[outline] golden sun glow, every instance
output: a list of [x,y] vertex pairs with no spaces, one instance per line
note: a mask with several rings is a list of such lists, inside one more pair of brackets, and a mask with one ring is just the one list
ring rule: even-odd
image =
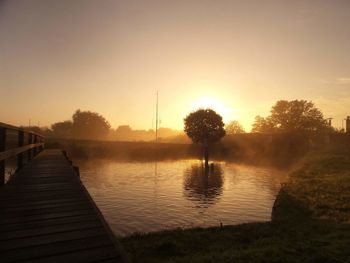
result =
[[237,116],[237,112],[240,110],[233,108],[229,107],[222,101],[217,98],[213,97],[201,97],[194,100],[193,101],[190,106],[190,111],[194,111],[201,108],[208,108],[212,109],[222,116],[225,123],[236,118]]

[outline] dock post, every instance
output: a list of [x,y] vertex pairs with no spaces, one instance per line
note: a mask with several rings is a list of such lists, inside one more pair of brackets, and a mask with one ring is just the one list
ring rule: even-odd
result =
[[[33,156],[35,157],[37,154],[37,147],[34,147],[33,150]],[[34,143],[37,143],[37,136],[38,135],[34,134]]]
[[[22,131],[18,131],[18,147],[22,147],[24,144],[24,132]],[[19,153],[17,156],[17,170],[21,169],[23,166],[23,153]]]
[[[27,153],[28,157],[27,155],[28,161],[28,162],[31,161],[32,157],[32,151],[30,148]],[[28,144],[32,144],[32,134],[28,134]]]

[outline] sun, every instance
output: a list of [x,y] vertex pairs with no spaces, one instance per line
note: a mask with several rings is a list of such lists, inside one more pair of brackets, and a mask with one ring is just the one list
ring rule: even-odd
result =
[[206,97],[203,97],[196,99],[193,101],[191,106],[192,110],[195,110],[201,108],[210,108],[216,110],[218,110],[222,108],[223,107],[221,102],[218,100],[214,98]]
[[229,107],[222,101],[217,98],[213,97],[201,97],[192,101],[191,105],[190,106],[190,111],[194,111],[198,109],[201,109],[208,108],[212,109],[222,116],[225,123],[233,119],[236,115],[237,110]]

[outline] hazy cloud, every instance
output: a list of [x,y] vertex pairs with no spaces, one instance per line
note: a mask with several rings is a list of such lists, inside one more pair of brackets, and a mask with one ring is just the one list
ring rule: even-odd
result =
[[342,78],[337,78],[336,81],[337,84],[341,84],[342,85],[346,84],[350,84],[350,77],[340,77]]
[[320,78],[316,79],[317,84],[318,83],[324,84],[328,84],[345,85],[350,84],[350,77],[339,77],[337,78],[332,79]]

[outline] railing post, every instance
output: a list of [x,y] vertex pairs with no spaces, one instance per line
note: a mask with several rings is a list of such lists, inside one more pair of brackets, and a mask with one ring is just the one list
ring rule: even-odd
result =
[[[37,147],[34,147],[33,150],[33,152],[34,158],[37,154]],[[37,136],[38,135],[34,134],[34,143],[37,143]]]
[[[5,151],[6,145],[6,129],[0,127],[0,152],[1,152]],[[3,161],[0,161],[0,185],[4,185],[5,183],[5,160],[1,160]]]
[[[39,147],[39,151],[42,152],[44,148],[42,145]],[[40,137],[40,143],[44,143],[44,138],[42,137]]]
[[[27,153],[28,157],[28,163],[32,158],[32,151],[30,148]],[[32,134],[30,133],[28,133],[28,144],[32,144]]]
[[[17,170],[21,169],[23,166],[23,153],[21,153],[17,155]],[[24,143],[24,133],[23,131],[19,131],[18,134],[18,147],[22,147]]]

